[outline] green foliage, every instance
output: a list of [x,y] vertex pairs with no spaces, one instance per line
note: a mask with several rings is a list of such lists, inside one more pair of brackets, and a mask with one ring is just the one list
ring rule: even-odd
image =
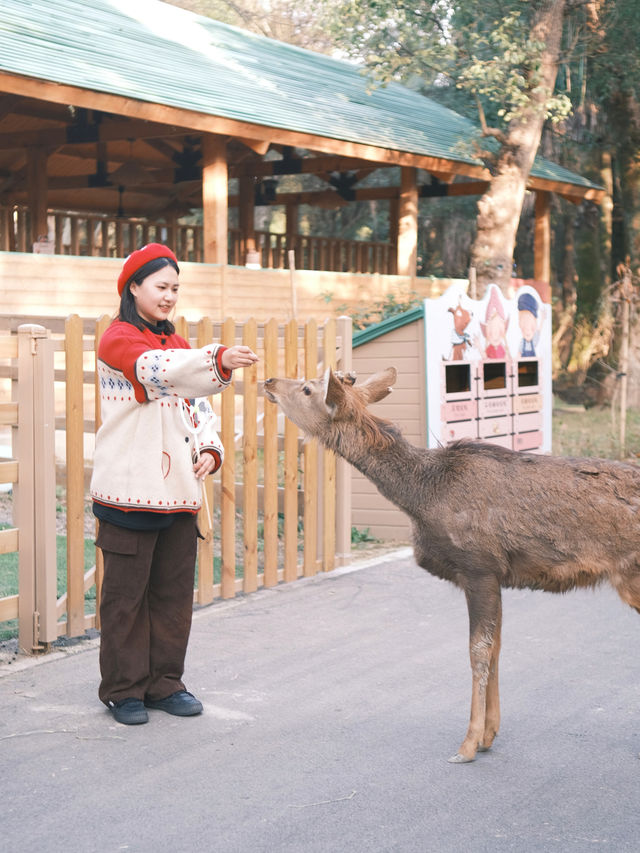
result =
[[[438,99],[438,92],[456,89],[468,95],[491,123],[503,128],[526,113],[533,94],[539,94],[541,61],[545,45],[531,37],[531,30],[541,3],[493,0],[479,4],[473,0],[462,2],[403,0],[325,0],[324,6],[328,25],[336,42],[352,57],[362,62],[380,84],[395,80],[424,90],[429,87],[429,95]],[[546,114],[557,123],[569,113],[570,102],[565,93],[556,93],[545,101]]]
[[369,543],[379,542],[380,540],[370,534],[370,528],[367,527],[361,530],[354,526],[351,526],[351,544],[357,547],[357,546]]
[[[387,293],[380,300],[375,300],[359,310],[353,310],[346,303],[336,306],[336,312],[351,316],[354,329],[361,330],[369,326],[402,313],[415,307],[422,302],[422,297],[415,291],[411,291],[404,295],[399,295],[392,293]],[[322,295],[326,302],[332,301],[333,296],[325,291]]]
[[[522,115],[529,106],[532,91],[541,85],[540,71],[542,54],[546,45],[529,37],[529,27],[520,12],[515,10],[506,14],[504,18],[496,21],[490,30],[478,33],[468,63],[459,73],[456,84],[459,89],[466,89],[475,96],[487,99],[497,106],[497,116],[507,124]],[[553,123],[559,122],[569,114],[571,107],[570,101],[564,93],[558,93],[547,100],[545,117],[549,117]]]

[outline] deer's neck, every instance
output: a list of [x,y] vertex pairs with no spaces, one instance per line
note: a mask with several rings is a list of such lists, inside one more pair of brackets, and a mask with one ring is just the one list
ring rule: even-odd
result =
[[409,515],[413,515],[416,507],[416,496],[424,481],[425,453],[411,444],[393,427],[393,443],[379,446],[366,440],[356,426],[350,425],[331,436],[325,443],[375,484],[380,493]]

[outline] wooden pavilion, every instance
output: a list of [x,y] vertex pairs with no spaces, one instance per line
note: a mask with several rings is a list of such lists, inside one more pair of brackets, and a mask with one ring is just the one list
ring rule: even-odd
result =
[[[155,0],[3,0],[0,12],[0,251],[41,251],[121,257],[150,238],[172,243],[182,260],[284,267],[287,251],[293,249],[300,268],[415,275],[419,199],[482,194],[489,174],[482,163],[463,151],[476,129],[471,121],[396,83],[374,88],[355,65],[258,36]],[[389,243],[349,245],[298,234],[298,212],[302,204],[333,207],[363,200],[383,201],[389,206]],[[601,199],[602,188],[567,170],[538,157],[528,185],[536,194],[535,279],[549,280],[549,195],[553,192],[575,202]],[[282,235],[255,233],[255,205],[281,205],[287,216]],[[314,175],[322,181],[317,190],[286,192],[279,185],[287,175]],[[387,185],[373,185],[368,176],[379,169],[388,171]],[[196,222],[183,217],[194,209],[203,212]],[[229,209],[237,206],[237,222],[230,228]]]

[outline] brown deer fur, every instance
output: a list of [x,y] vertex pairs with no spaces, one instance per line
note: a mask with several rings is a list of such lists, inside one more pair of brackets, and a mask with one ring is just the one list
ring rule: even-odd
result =
[[541,589],[555,593],[610,582],[625,602],[640,612],[640,468],[602,459],[575,459],[520,453],[486,443],[458,442],[433,450],[419,448],[406,441],[394,425],[367,412],[366,406],[387,396],[396,378],[395,368],[390,368],[355,386],[329,371],[322,380],[267,379],[263,390],[303,432],[339,454],[375,483],[381,493],[411,517],[416,562],[432,574],[451,581],[464,591],[469,611],[472,694],[469,729],[452,762],[472,762],[478,750],[489,749],[498,731],[500,718],[498,676],[501,624],[501,587]]

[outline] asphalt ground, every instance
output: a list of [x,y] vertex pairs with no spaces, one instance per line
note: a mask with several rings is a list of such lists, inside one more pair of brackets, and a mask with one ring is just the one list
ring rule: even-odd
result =
[[0,667],[0,849],[20,853],[109,853],[113,851],[220,851],[224,853],[324,853],[328,851],[422,853],[458,851],[638,851],[640,841],[640,618],[608,588],[556,596],[526,591],[505,591],[501,669],[502,729],[493,749],[468,765],[449,764],[467,729],[470,693],[466,609],[462,593],[419,569],[406,549],[357,566],[200,609],[195,615],[184,679],[206,708],[201,716],[183,719],[152,710],[149,724],[133,727],[118,725],[97,698],[98,642],[89,640],[35,662],[19,661]]

